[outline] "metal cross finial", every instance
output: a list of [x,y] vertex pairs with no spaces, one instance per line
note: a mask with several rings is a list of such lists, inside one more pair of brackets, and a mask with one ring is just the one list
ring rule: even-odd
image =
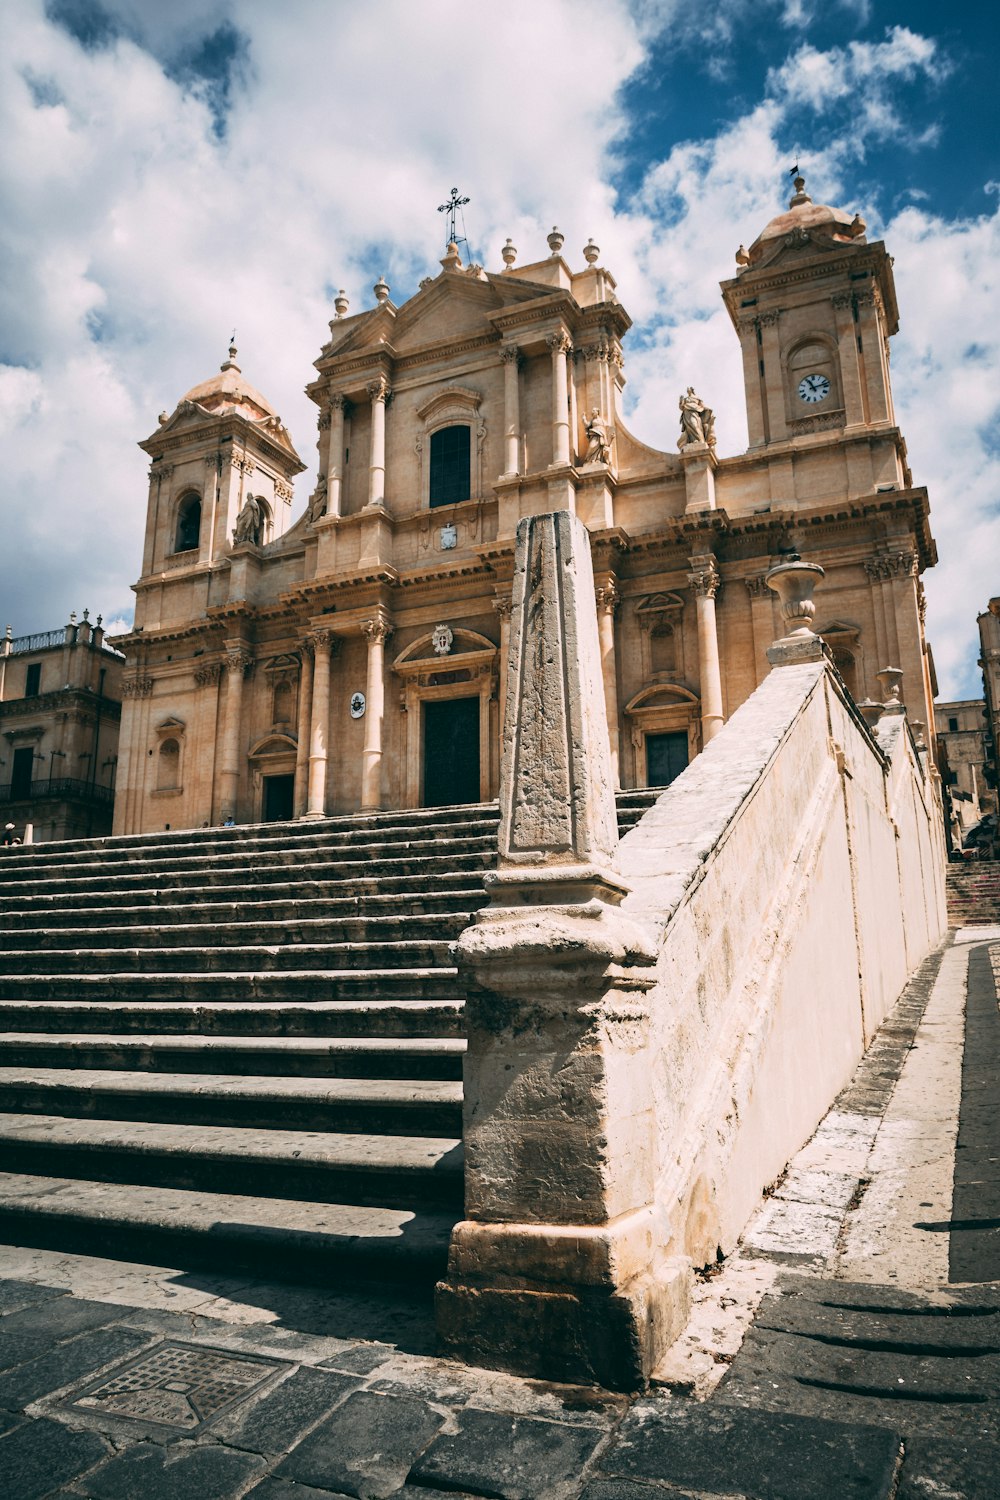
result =
[[456,238],[456,213],[458,209],[471,201],[468,197],[460,197],[457,187],[452,187],[449,201],[439,206],[438,211],[449,214],[449,234],[448,239],[449,243],[454,242]]

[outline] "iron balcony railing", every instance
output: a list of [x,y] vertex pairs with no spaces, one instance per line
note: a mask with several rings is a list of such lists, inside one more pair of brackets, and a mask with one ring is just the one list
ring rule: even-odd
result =
[[29,790],[19,787],[15,790],[10,783],[0,785],[0,804],[6,803],[53,798],[89,801],[101,805],[113,805],[114,789],[76,778],[52,778],[31,781]]

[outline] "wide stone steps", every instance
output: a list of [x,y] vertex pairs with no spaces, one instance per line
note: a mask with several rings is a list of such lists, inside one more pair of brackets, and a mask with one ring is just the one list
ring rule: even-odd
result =
[[399,1137],[300,1130],[145,1122],[0,1113],[0,1157],[7,1171],[208,1192],[233,1192],[314,1202],[401,1207],[446,1206],[460,1213],[463,1193],[461,1141],[457,1138]]
[[[193,831],[17,848],[0,854],[0,1163],[0,1234],[14,1241],[171,1262],[258,1266],[269,1275],[438,1276],[443,1270],[450,1228],[463,1211],[461,1154],[463,1002],[450,945],[486,899],[482,877],[495,863],[498,810],[493,806],[366,815],[304,824]],[[622,797],[620,826],[632,826],[656,794]]]
[[92,1180],[0,1173],[0,1232],[8,1243],[66,1249],[164,1265],[187,1264],[246,1268],[282,1278],[328,1282],[332,1271],[364,1281],[376,1279],[430,1280],[442,1274],[456,1211],[333,1203],[326,1205],[293,1199],[174,1189],[150,1185],[128,1187]]
[[[370,916],[358,914],[336,917],[297,916],[293,911],[280,920],[251,920],[238,910],[228,921],[209,912],[198,922],[158,919],[155,907],[145,910],[145,923],[119,923],[117,911],[109,919],[80,926],[60,924],[29,927],[18,924],[9,932],[0,932],[0,953],[15,951],[52,952],[64,949],[82,950],[98,939],[102,950],[137,947],[185,947],[199,934],[195,929],[207,925],[213,943],[227,947],[316,946],[347,950],[362,945],[378,947],[383,943],[393,946],[445,941],[459,935],[472,916],[469,906],[454,912]],[[175,913],[167,906],[163,917],[175,918]],[[475,905],[483,904],[481,892]]]
[[951,926],[1000,924],[1000,861],[977,860],[961,865],[948,865],[946,883],[949,922]]

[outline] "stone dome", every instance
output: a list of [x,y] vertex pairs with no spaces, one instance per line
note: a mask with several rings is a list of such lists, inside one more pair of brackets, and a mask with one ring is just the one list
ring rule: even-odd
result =
[[841,243],[865,243],[864,235],[866,226],[860,216],[837,207],[815,203],[805,191],[804,179],[798,175],[795,179],[795,192],[790,200],[788,210],[774,217],[756,238],[747,254],[747,261],[751,266],[768,257],[775,245],[792,235],[817,233],[824,238]]
[[237,350],[235,345],[230,345],[228,360],[221,366],[218,374],[190,389],[181,400],[195,403],[214,413],[231,410],[253,420],[278,416],[277,412],[264,396],[243,378],[240,368],[235,362]]

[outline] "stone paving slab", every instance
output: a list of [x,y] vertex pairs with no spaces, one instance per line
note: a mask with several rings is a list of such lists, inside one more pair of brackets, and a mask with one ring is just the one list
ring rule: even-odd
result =
[[417,1483],[460,1488],[499,1500],[519,1500],[530,1493],[537,1500],[568,1500],[579,1490],[579,1477],[605,1435],[598,1428],[564,1426],[531,1418],[466,1409],[458,1419],[458,1432],[439,1435],[412,1467],[411,1476]]
[[74,1479],[105,1459],[110,1446],[95,1433],[74,1431],[56,1422],[40,1420],[27,1423],[5,1438],[0,1446],[0,1471],[5,1493],[12,1500],[40,1500],[58,1486]]
[[327,1489],[361,1500],[378,1500],[396,1493],[405,1481],[414,1463],[445,1423],[444,1414],[417,1400],[362,1392],[352,1396],[294,1449],[277,1467],[277,1476]]

